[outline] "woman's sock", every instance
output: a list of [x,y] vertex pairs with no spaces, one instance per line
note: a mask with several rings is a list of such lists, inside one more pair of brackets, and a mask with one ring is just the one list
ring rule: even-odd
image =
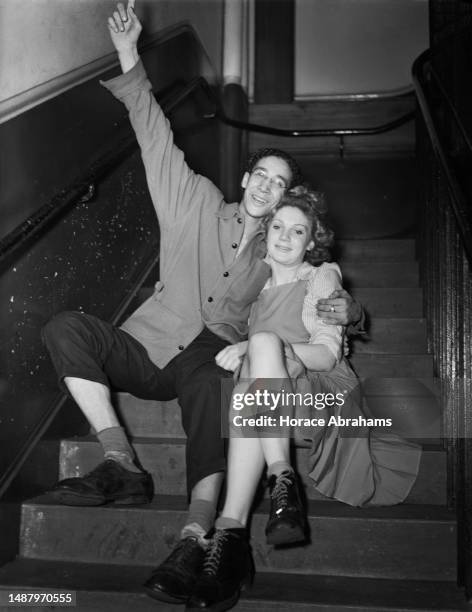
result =
[[219,516],[215,523],[215,529],[224,529],[245,528],[245,525],[235,519],[229,517]]
[[277,477],[284,472],[294,472],[293,468],[292,468],[291,464],[285,461],[277,461],[268,466],[267,473],[269,479],[273,474]]

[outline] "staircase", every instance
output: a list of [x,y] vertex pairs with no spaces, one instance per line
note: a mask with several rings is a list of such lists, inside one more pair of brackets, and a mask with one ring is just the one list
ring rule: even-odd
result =
[[[278,551],[266,545],[263,533],[268,511],[268,500],[263,495],[252,521],[252,544],[257,573],[254,587],[241,598],[236,610],[296,610],[369,612],[419,610],[467,610],[467,606],[456,584],[456,526],[454,513],[446,507],[446,456],[440,441],[439,420],[434,420],[420,433],[424,449],[419,476],[405,504],[396,507],[357,509],[324,498],[313,489],[304,468],[307,449],[295,448],[296,461],[308,494],[311,543]],[[118,394],[115,402],[142,464],[153,474],[157,495],[150,506],[134,507],[79,508],[54,505],[43,495],[22,503],[19,558],[0,569],[0,592],[19,588],[55,588],[78,591],[76,610],[183,610],[180,606],[159,604],[141,593],[141,585],[153,567],[166,557],[175,544],[186,513],[184,439],[177,402],[143,401],[126,394]],[[411,159],[360,160],[351,163],[315,158],[304,152],[300,157],[302,168],[314,184],[327,191],[333,217],[343,214],[337,255],[348,287],[365,306],[370,320],[370,341],[355,341],[351,361],[360,378],[364,379],[370,406],[392,411],[430,410],[435,397],[417,392],[416,379],[432,379],[432,358],[428,354],[412,227]],[[101,450],[93,436],[60,441],[59,478],[72,477],[88,471],[102,459]],[[398,198],[399,183],[391,180],[392,171],[402,177],[405,198]]]

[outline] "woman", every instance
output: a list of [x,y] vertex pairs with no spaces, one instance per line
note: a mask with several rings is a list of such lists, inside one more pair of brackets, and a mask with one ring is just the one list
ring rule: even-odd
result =
[[[268,543],[276,545],[295,543],[306,538],[306,523],[297,477],[290,463],[290,428],[287,424],[287,417],[307,418],[312,425],[304,430],[303,438],[309,437],[311,446],[308,470],[316,488],[325,495],[355,506],[396,504],[404,500],[416,479],[421,451],[415,444],[407,443],[392,433],[383,434],[372,430],[362,410],[357,378],[342,354],[343,327],[324,325],[316,315],[316,301],[341,288],[341,274],[337,263],[327,263],[334,236],[324,219],[324,200],[321,194],[302,187],[288,192],[273,210],[267,222],[267,248],[272,274],[251,311],[249,340],[220,351],[217,357],[218,366],[238,371],[230,416],[231,438],[229,447],[226,497],[224,507],[216,523],[216,532],[208,549],[203,573],[197,584],[190,608],[229,609],[238,599],[240,586],[251,576],[252,568],[245,530],[251,506],[264,466],[268,466],[271,507],[266,533]],[[281,398],[290,392],[298,394],[298,405],[291,404],[283,413],[267,403],[267,398]],[[262,413],[254,413],[254,397],[268,391]],[[237,430],[243,421],[253,426],[237,434]],[[309,408],[300,398],[317,398]]]

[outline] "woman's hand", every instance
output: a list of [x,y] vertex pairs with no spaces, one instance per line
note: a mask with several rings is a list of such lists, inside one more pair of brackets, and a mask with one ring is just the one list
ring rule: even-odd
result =
[[116,9],[113,14],[108,20],[108,27],[113,44],[118,53],[123,72],[130,70],[137,62],[139,58],[137,50],[137,44],[142,28],[141,24],[134,11],[135,0],[129,0],[126,9],[122,3],[118,3]]
[[217,354],[215,358],[217,365],[226,370],[233,371],[233,372],[239,367],[241,360],[245,354],[247,349],[247,341],[237,343],[226,347]]

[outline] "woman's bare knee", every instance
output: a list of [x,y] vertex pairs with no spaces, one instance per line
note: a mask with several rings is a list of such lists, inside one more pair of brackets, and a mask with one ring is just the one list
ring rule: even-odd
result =
[[249,338],[248,345],[248,349],[249,359],[253,358],[255,353],[265,353],[268,351],[275,351],[280,352],[282,345],[282,341],[276,333],[267,331],[265,332],[259,332],[254,334]]

